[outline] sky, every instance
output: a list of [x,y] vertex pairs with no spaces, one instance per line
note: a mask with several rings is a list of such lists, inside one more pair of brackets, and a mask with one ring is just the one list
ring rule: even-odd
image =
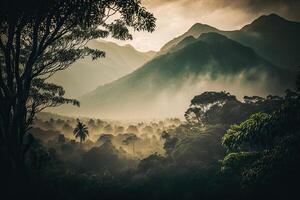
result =
[[133,40],[127,41],[119,41],[109,38],[107,40],[116,42],[121,45],[130,44],[140,51],[148,51],[152,50],[157,51],[166,43],[172,39],[186,32],[193,24],[198,23],[207,24],[222,30],[234,30],[239,29],[245,25],[250,23],[259,16],[266,14],[275,13],[287,19],[294,21],[300,21],[300,0],[142,0],[142,5],[146,7],[157,18],[156,29],[153,33],[141,32],[133,32]]

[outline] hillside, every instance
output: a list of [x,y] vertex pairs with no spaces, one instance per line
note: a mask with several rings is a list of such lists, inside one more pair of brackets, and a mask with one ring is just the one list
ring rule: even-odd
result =
[[66,70],[57,73],[49,80],[64,87],[67,93],[67,96],[74,97],[78,97],[84,94],[93,90],[98,86],[115,80],[121,77],[130,73],[150,60],[155,54],[155,52],[148,52],[144,53],[138,51],[129,45],[121,46],[111,42],[99,41],[94,40],[87,44],[91,48],[102,50],[106,52],[106,56],[107,57],[92,61],[90,57],[78,61]]
[[195,38],[198,38],[202,33],[215,32],[219,32],[219,30],[206,24],[196,23],[186,32],[184,34],[179,36],[168,42],[164,45],[158,53],[160,55],[161,55],[168,52],[171,49],[175,47],[179,43],[187,37],[191,36]]
[[100,87],[84,96],[80,100],[82,105],[80,109],[76,109],[83,115],[87,114],[96,116],[115,117],[120,117],[128,115],[142,117],[159,116],[178,115],[182,114],[184,109],[188,106],[188,99],[196,93],[200,91],[211,90],[225,90],[237,93],[240,97],[246,94],[256,94],[265,95],[271,92],[279,92],[287,85],[281,85],[283,73],[280,69],[259,56],[250,48],[244,46],[222,35],[215,33],[205,33],[191,43],[188,42],[184,45],[181,43],[174,47],[172,52],[157,57],[132,73],[118,80]]
[[243,27],[242,29],[234,31],[224,31],[202,24],[196,24],[193,26],[186,32],[182,35],[172,40],[162,47],[160,53],[166,53],[174,47],[174,44],[177,44],[185,38],[189,36],[197,37],[206,32],[215,32],[227,36],[227,37],[253,49],[261,56],[270,62],[284,69],[295,71],[300,62],[300,37],[299,39],[300,31],[300,23],[287,20],[275,14],[271,14],[269,15],[264,15],[256,19],[250,24]]

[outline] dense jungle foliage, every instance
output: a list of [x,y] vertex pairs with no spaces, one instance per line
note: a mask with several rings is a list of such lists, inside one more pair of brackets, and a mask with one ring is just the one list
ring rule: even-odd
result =
[[[270,96],[266,98],[258,97],[245,97],[244,101],[240,101],[234,96],[225,92],[206,92],[193,98],[190,108],[185,112],[186,122],[175,118],[158,121],[134,123],[111,122],[93,119],[87,119],[59,118],[48,114],[40,115],[36,120],[30,135],[25,141],[32,144],[26,158],[27,168],[27,180],[29,184],[23,186],[23,192],[32,195],[37,199],[193,199],[228,199],[251,199],[255,198],[272,199],[285,199],[297,193],[297,182],[300,176],[298,155],[299,149],[300,95],[299,90],[295,91],[287,90],[285,97]],[[83,133],[88,129],[88,133],[82,138],[74,140],[82,128]],[[20,194],[8,193],[12,197]]]

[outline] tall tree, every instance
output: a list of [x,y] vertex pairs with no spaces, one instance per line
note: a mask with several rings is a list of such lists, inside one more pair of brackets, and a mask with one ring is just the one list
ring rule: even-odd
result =
[[282,103],[280,108],[269,114],[265,113],[257,113],[253,115],[248,119],[240,124],[231,126],[222,138],[222,145],[227,149],[227,154],[223,160],[222,165],[222,171],[231,175],[238,176],[244,189],[250,191],[251,199],[253,194],[259,194],[259,198],[265,197],[270,198],[275,197],[276,199],[280,195],[291,195],[298,194],[298,189],[296,186],[300,176],[299,168],[300,166],[299,158],[300,144],[300,93],[295,91],[287,90],[286,95]]
[[122,141],[124,143],[122,144],[129,145],[131,144],[132,146],[132,151],[134,156],[135,154],[135,142],[139,139],[135,134],[131,133]]
[[[47,85],[46,80],[56,72],[67,68],[77,60],[89,55],[94,59],[105,56],[105,52],[88,48],[85,45],[89,40],[111,36],[118,39],[124,40],[133,38],[128,28],[138,31],[153,31],[155,27],[155,17],[141,5],[140,0],[31,0],[24,1],[19,0],[2,0],[0,8],[0,128],[1,154],[6,156],[10,164],[9,168],[17,169],[22,168],[24,163],[23,140],[35,115],[42,107],[55,106],[65,103],[72,103],[78,105],[76,101],[63,98],[62,88],[54,85]],[[42,98],[38,93],[41,88],[52,89],[51,93],[45,92]]]
[[73,132],[76,139],[79,138],[80,140],[80,144],[85,141],[89,134],[88,129],[88,127],[84,124],[78,120],[77,124]]
[[190,123],[195,123],[203,126],[207,125],[224,124],[228,125],[246,120],[250,115],[260,111],[270,113],[268,112],[273,112],[274,109],[278,109],[283,101],[283,97],[269,95],[266,99],[258,96],[244,96],[244,102],[239,101],[235,96],[223,91],[224,92],[205,92],[201,94],[194,97],[191,102],[189,109],[185,112],[185,116],[186,120]]
[[103,134],[98,138],[97,143],[101,143],[101,145],[105,143],[111,143],[112,139],[113,139],[113,135],[111,134]]

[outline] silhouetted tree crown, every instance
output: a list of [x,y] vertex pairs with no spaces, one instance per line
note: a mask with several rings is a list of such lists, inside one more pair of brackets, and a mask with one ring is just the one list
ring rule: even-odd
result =
[[135,143],[139,138],[134,134],[128,134],[126,138],[121,142],[126,145],[132,144],[132,149],[134,155],[135,153],[135,146],[134,148]]
[[76,126],[73,132],[74,135],[76,139],[78,138],[80,139],[80,143],[84,142],[89,135],[88,128],[86,125],[79,121],[78,121]]
[[12,166],[20,167],[25,153],[22,146],[24,136],[29,128],[36,113],[45,107],[56,106],[66,103],[79,104],[76,100],[63,98],[64,91],[62,87],[47,83],[46,79],[58,71],[66,69],[77,60],[89,55],[94,59],[105,56],[104,51],[87,48],[85,44],[92,39],[111,37],[124,40],[133,38],[128,28],[138,31],[154,31],[155,25],[155,17],[144,8],[139,0],[29,0],[25,1],[19,0],[2,0],[0,8],[0,127],[0,138],[3,143],[5,152],[11,152],[11,155],[6,154]]
[[124,40],[133,38],[128,29],[131,28],[136,31],[154,31],[155,25],[155,17],[144,8],[139,0],[42,0],[29,0],[25,1],[19,0],[2,0],[0,8],[0,103],[0,135],[7,152],[13,152],[9,160],[13,161],[12,165],[19,166],[24,153],[22,149],[23,137],[29,129],[36,112],[38,112],[46,107],[57,106],[65,103],[80,104],[76,100],[63,98],[64,93],[63,88],[52,84],[46,83],[46,79],[58,71],[66,69],[77,60],[89,55],[94,59],[105,56],[104,51],[87,48],[86,43],[91,40],[98,38],[105,38],[110,35],[114,38]]
[[[279,108],[283,101],[283,97],[269,95],[265,98],[257,96],[244,96],[244,102],[239,101],[235,96],[223,91],[224,92],[205,92],[199,95],[194,97],[191,102],[189,109],[185,112],[185,116],[186,120],[190,123],[194,123],[202,125],[215,124],[220,124],[220,123],[229,125],[231,124],[240,122],[247,119],[250,115],[260,111],[267,112],[271,112]],[[293,95],[292,92],[289,92],[290,95]]]

